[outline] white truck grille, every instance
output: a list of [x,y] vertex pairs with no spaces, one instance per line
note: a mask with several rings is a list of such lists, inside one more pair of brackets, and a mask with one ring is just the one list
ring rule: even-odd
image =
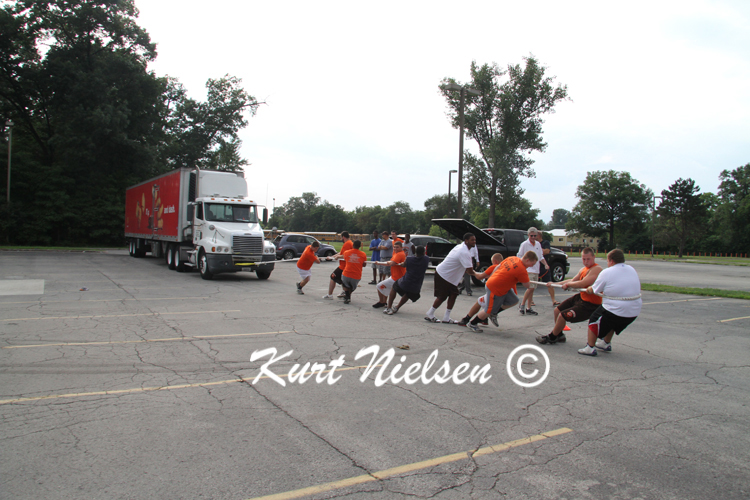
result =
[[263,251],[263,238],[256,236],[241,236],[233,235],[233,245],[232,249],[234,254],[245,255],[262,255]]

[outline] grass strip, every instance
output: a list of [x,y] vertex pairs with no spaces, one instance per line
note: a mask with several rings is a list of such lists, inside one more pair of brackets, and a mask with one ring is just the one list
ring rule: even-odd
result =
[[712,296],[728,298],[732,298],[750,300],[750,292],[740,291],[709,288],[699,288],[683,287],[645,283],[641,283],[641,289],[647,291],[684,294],[703,296]]

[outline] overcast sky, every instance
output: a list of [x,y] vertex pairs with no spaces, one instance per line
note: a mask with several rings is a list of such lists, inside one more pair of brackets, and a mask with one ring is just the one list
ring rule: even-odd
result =
[[[547,2],[469,1],[338,2],[221,0],[134,0],[140,12],[138,23],[150,33],[160,55],[149,69],[181,80],[193,98],[205,100],[205,80],[227,74],[241,78],[246,91],[265,103],[241,134],[251,197],[260,203],[278,206],[308,190],[346,209],[405,201],[419,211],[428,197],[448,192],[448,171],[458,166],[458,131],[450,126],[446,104],[437,87],[444,76],[467,82],[471,63],[520,64],[523,57],[532,53],[557,81],[568,86],[570,101],[559,104],[543,126],[547,152],[534,155],[536,177],[522,181],[525,193],[546,223],[556,207],[571,210],[576,202],[575,191],[590,170],[624,170],[658,194],[679,178],[694,178],[702,191],[717,192],[719,172],[750,163],[750,1]],[[477,151],[470,139],[465,148]]]

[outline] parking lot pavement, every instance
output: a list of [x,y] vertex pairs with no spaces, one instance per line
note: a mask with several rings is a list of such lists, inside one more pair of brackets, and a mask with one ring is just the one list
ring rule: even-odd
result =
[[[432,278],[426,280],[421,300],[388,317],[370,306],[376,301],[375,287],[364,284],[352,295],[352,304],[322,300],[334,263],[316,265],[305,295],[297,295],[295,264],[279,263],[267,282],[247,272],[204,281],[195,273],[170,272],[159,259],[132,259],[123,252],[103,253],[2,252],[0,260],[0,306],[0,441],[0,498],[188,498],[241,499],[277,494],[277,498],[404,498],[413,496],[443,498],[716,498],[747,498],[750,493],[750,439],[747,432],[750,370],[748,363],[750,308],[748,301],[645,292],[642,316],[613,342],[613,351],[590,359],[575,352],[585,341],[585,325],[573,325],[566,344],[545,346],[530,357],[508,359],[510,352],[552,329],[552,308],[545,292],[535,294],[539,317],[521,317],[512,308],[499,316],[500,328],[486,327],[479,335],[459,326],[427,323],[422,317],[432,301]],[[452,315],[459,320],[478,296],[460,296]],[[522,387],[511,381],[537,382],[549,366],[548,376],[536,387]]]

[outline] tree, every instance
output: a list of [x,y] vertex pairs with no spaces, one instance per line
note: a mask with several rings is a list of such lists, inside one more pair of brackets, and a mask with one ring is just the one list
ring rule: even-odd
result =
[[548,225],[548,229],[560,229],[564,228],[571,213],[569,210],[559,208],[554,210],[553,209],[552,217]]
[[240,86],[241,79],[226,75],[219,79],[209,79],[206,84],[208,97],[207,102],[198,102],[187,97],[185,88],[176,79],[166,78],[166,90],[163,95],[164,123],[164,141],[160,146],[159,163],[170,168],[191,167],[229,171],[239,171],[249,163],[238,154],[241,143],[237,133],[247,125],[244,112],[249,112],[251,116],[255,114],[260,104]]
[[240,80],[229,76],[208,82],[207,103],[192,102],[176,80],[157,77],[146,68],[157,54],[147,32],[136,24],[137,11],[132,0],[27,0],[4,3],[0,11],[0,121],[14,120],[12,192],[26,195],[12,198],[2,225],[15,243],[102,244],[123,243],[124,190],[131,185],[180,166],[237,170],[248,163],[239,156],[238,130],[246,125],[244,111],[254,113],[258,103],[239,86]]
[[719,177],[720,181],[718,193],[721,203],[718,208],[718,217],[720,224],[720,233],[723,240],[728,242],[727,250],[746,252],[750,247],[750,163],[731,171],[727,170],[722,171]]
[[609,249],[615,248],[615,239],[616,231],[625,231],[630,227],[647,221],[648,217],[650,204],[653,197],[652,191],[631,177],[628,172],[605,171],[589,172],[583,184],[577,188],[576,195],[579,200],[571,213],[566,226],[568,230],[596,237],[601,237],[605,234],[609,234]]
[[708,208],[699,194],[700,189],[691,178],[684,179],[680,178],[671,185],[668,189],[661,192],[662,201],[657,211],[658,221],[657,226],[661,240],[675,241],[677,245],[679,258],[683,256],[686,241],[692,237],[696,237],[703,232]]
[[[471,80],[466,85],[480,91],[480,96],[468,96],[465,106],[465,132],[476,141],[479,147],[481,159],[466,156],[467,180],[464,187],[467,193],[480,190],[488,199],[488,225],[495,226],[497,206],[508,211],[522,193],[519,189],[520,177],[534,177],[533,160],[527,156],[536,151],[542,152],[547,148],[542,139],[543,114],[552,112],[556,103],[567,98],[567,87],[563,85],[553,86],[554,77],[544,77],[546,69],[532,56],[524,58],[525,66],[508,64],[507,71],[501,71],[496,63],[479,66],[474,60],[471,65]],[[460,96],[444,87],[457,81],[452,78],[443,78],[441,85],[441,90],[452,112],[449,116],[454,127],[459,128]],[[507,80],[501,81],[507,74]]]

